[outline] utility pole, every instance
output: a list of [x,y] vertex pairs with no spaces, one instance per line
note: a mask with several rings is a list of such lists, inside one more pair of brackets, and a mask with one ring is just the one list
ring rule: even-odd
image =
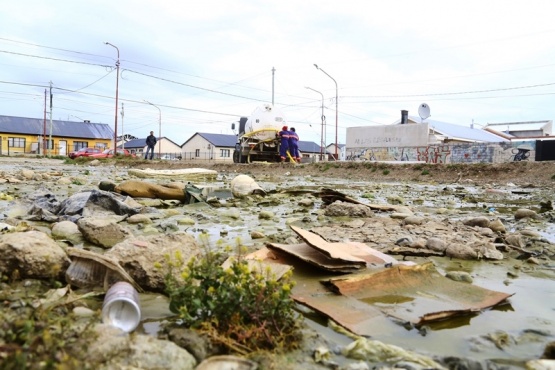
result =
[[52,118],[53,112],[52,114],[53,104],[52,84],[52,81],[50,81],[50,132],[48,144],[48,156],[51,157],[51,151],[53,146],[52,137]]
[[275,73],[275,69],[273,66],[272,71],[272,107],[274,104],[274,81]]
[[119,79],[119,73],[120,59],[120,55],[119,48],[116,46],[108,42],[105,42],[105,44],[114,47],[117,51],[116,70],[117,74],[116,79],[116,85],[115,106],[115,114],[114,135],[114,152],[115,154],[117,143],[117,131],[118,109],[118,101]]
[[335,84],[336,90],[335,104],[336,106],[336,117],[335,122],[336,120],[335,127],[336,125],[335,132],[335,160],[339,160],[338,153],[338,101],[338,85],[336,80],[325,71],[316,64],[314,64],[314,66],[325,74],[331,79],[332,79]]
[[321,134],[320,155],[321,162],[324,158],[323,152],[325,144],[324,135],[324,124],[325,120],[324,111],[324,96],[321,92],[309,87],[304,87],[307,89],[311,90],[320,94],[322,99],[321,110],[321,124],[322,122],[321,129]]
[[41,147],[40,150],[41,148],[40,154],[44,156],[46,153],[46,147],[45,143],[46,139],[46,127],[47,97],[47,89],[45,89],[44,94],[44,110],[43,129],[43,134],[41,138],[41,144],[40,142]]
[[121,106],[121,122],[122,128],[121,132],[122,138],[122,149],[125,149],[125,145],[124,130],[124,104],[122,101]]

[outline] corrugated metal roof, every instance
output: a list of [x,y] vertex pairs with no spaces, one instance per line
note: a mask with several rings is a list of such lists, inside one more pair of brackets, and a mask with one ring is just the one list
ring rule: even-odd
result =
[[504,132],[508,130],[511,131],[538,131],[549,125],[550,121],[532,121],[528,122],[519,122],[497,123],[489,123],[485,126],[495,130]]
[[[113,139],[114,132],[109,124],[52,120],[52,135],[58,137],[82,138],[93,139]],[[46,135],[50,135],[50,120],[46,120],[46,130],[44,119],[7,116],[0,116],[0,132],[31,135],[41,135],[46,131]]]
[[[321,153],[320,148],[322,147],[321,146],[313,142],[307,141],[298,141],[298,145],[299,149],[302,153]],[[327,152],[326,151],[324,147],[323,153]]]
[[[485,142],[503,142],[508,140],[479,128],[475,128],[433,120],[427,118],[424,122],[428,123],[430,129],[450,139],[456,139],[468,141]],[[421,117],[409,116],[409,119],[414,122],[421,122]]]
[[213,145],[217,147],[234,147],[237,142],[237,137],[234,135],[221,134],[203,133],[196,133],[202,137]]
[[[129,149],[132,148],[144,148],[146,145],[146,138],[141,138],[143,139],[137,139],[131,140],[125,143],[125,148]],[[122,145],[118,146],[121,147],[121,146]]]

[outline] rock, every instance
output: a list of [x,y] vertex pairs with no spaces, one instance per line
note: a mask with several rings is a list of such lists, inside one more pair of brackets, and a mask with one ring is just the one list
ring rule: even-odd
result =
[[515,212],[514,216],[516,220],[519,220],[525,218],[531,218],[535,219],[538,218],[538,214],[535,211],[527,209],[519,209]]
[[393,219],[405,219],[408,217],[412,216],[412,213],[406,213],[394,212],[390,214],[389,217]]
[[212,346],[210,340],[196,331],[190,329],[178,327],[174,327],[169,329],[167,334],[169,339],[180,347],[185,349],[194,356],[197,362],[201,362],[215,353],[210,352]]
[[374,212],[366,205],[349,203],[347,202],[335,201],[335,202],[327,206],[325,210],[325,215],[334,217],[337,216],[362,217],[370,217],[374,216]]
[[52,230],[51,234],[54,239],[59,240],[66,240],[70,241],[72,245],[82,244],[84,240],[83,236],[79,230],[78,226],[74,222],[68,221],[63,221],[56,223],[52,226]]
[[148,224],[152,223],[152,222],[151,218],[147,215],[143,214],[137,214],[129,217],[125,220],[130,224]]
[[30,278],[61,279],[70,263],[66,253],[58,244],[45,233],[38,231],[29,231],[25,232],[15,232],[0,235],[0,271],[7,276],[13,276],[16,270],[20,277],[25,278]]
[[241,198],[250,195],[256,194],[265,195],[266,193],[258,184],[254,179],[247,175],[238,175],[230,183],[232,195],[235,197]]
[[32,180],[35,176],[35,172],[31,170],[29,170],[23,169],[25,170],[21,170],[20,175],[26,180]]
[[193,219],[189,217],[182,217],[184,218],[179,218],[177,221],[178,224],[183,225],[195,225],[196,223],[197,222]]
[[510,234],[505,237],[505,243],[507,243],[509,245],[521,248],[523,248],[525,244],[520,234]]
[[258,216],[259,219],[263,219],[270,220],[274,218],[275,216],[275,214],[273,212],[264,210],[260,212]]
[[493,221],[492,221],[488,224],[488,228],[495,232],[505,233],[506,231],[505,225],[503,224],[501,220],[497,219]]
[[86,358],[89,363],[99,364],[92,368],[110,369],[143,369],[174,370],[193,370],[198,362],[195,359],[189,352],[170,341],[157,339],[152,336],[137,334],[129,335],[118,329],[108,325],[100,324],[95,327],[96,337],[86,350]]
[[306,198],[299,200],[298,204],[303,207],[310,207],[314,205],[314,200],[312,199]]
[[266,237],[267,236],[263,233],[259,231],[251,231],[250,235],[252,239],[261,239]]
[[474,282],[473,281],[473,280],[469,273],[462,271],[449,271],[445,276],[450,279],[456,281],[470,283]]
[[403,224],[406,225],[421,225],[425,222],[425,218],[424,217],[416,216],[409,216],[403,220]]
[[541,234],[534,230],[528,229],[523,229],[519,231],[521,235],[534,238],[538,238],[541,237]]
[[109,248],[122,241],[132,233],[111,219],[98,219],[91,217],[86,218],[82,218],[78,220],[77,225],[86,240],[94,244],[105,248]]
[[477,259],[478,255],[476,251],[468,245],[454,243],[448,245],[445,251],[447,257],[456,258],[467,260]]
[[165,286],[164,279],[165,275],[169,272],[169,267],[166,259],[168,255],[172,261],[176,258],[176,253],[180,255],[185,264],[192,257],[198,255],[201,251],[194,238],[189,234],[175,232],[177,233],[131,237],[113,246],[105,255],[119,261],[120,264],[139,285],[145,289],[153,291],[163,291]]
[[445,242],[441,239],[434,237],[428,239],[425,246],[429,249],[434,251],[443,252],[445,251],[447,247]]
[[481,216],[480,217],[476,217],[468,219],[463,221],[463,224],[471,227],[478,226],[484,228],[488,227],[490,223],[489,219],[487,217]]

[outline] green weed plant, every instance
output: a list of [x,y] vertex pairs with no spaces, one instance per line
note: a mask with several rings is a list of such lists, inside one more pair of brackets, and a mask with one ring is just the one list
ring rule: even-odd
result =
[[172,259],[168,258],[170,268],[165,280],[167,293],[170,299],[170,310],[178,315],[183,324],[194,329],[200,329],[210,334],[213,338],[215,332],[221,342],[226,344],[233,343],[229,348],[242,348],[246,353],[261,350],[294,348],[299,339],[300,317],[294,309],[295,304],[291,297],[291,290],[294,285],[290,272],[277,280],[269,268],[262,271],[250,268],[243,255],[244,248],[237,240],[237,255],[226,269],[221,264],[223,253],[205,248],[203,254],[184,263],[182,257],[178,254]]

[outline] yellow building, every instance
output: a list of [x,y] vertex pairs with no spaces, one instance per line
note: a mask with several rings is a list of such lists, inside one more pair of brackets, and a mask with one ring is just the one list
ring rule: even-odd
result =
[[78,150],[85,147],[93,147],[101,150],[111,147],[113,142],[114,132],[108,124],[94,123],[88,121],[80,122],[31,118],[7,116],[0,116],[0,155],[34,154],[67,156],[69,152]]

